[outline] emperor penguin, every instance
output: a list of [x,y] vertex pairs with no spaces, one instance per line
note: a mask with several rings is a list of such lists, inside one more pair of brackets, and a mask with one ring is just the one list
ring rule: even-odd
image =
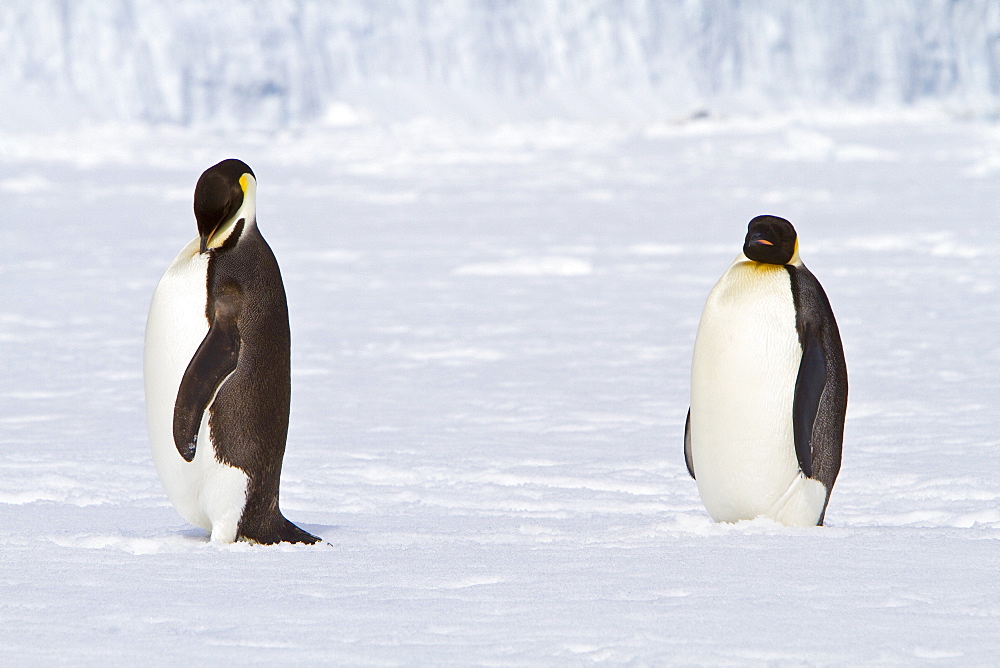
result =
[[691,372],[690,406],[685,426],[684,449],[686,464],[708,512],[714,521],[731,522],[763,516],[789,526],[822,526],[830,494],[840,468],[848,388],[847,367],[837,324],[825,291],[800,258],[796,231],[787,219],[764,214],[750,221],[742,251],[710,292],[697,329]]
[[288,426],[290,399],[290,334],[286,298],[277,260],[256,226],[256,178],[250,167],[240,160],[227,159],[206,170],[197,181],[193,202],[199,235],[181,250],[157,285],[148,314],[144,348],[144,379],[148,430],[155,467],[170,499],[185,520],[210,532],[212,541],[231,542],[240,539],[258,543],[314,543],[320,540],[288,521],[279,510],[279,482]]

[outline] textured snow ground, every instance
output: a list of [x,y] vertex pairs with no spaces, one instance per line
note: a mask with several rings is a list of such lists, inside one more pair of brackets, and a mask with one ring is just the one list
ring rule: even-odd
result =
[[[58,135],[0,136],[0,365],[0,655],[24,665],[219,662],[470,664],[636,663],[989,665],[1000,651],[1000,346],[999,132],[996,125],[943,121],[783,120],[644,125],[554,123],[476,127],[429,122],[253,136],[117,127]],[[290,302],[293,338],[293,407],[281,496],[286,515],[330,544],[313,547],[216,546],[178,517],[159,486],[146,443],[140,361],[145,312],[156,280],[195,229],[189,201],[200,170],[229,155],[246,159],[259,176],[259,226],[279,257]],[[840,323],[852,380],[844,462],[823,529],[788,529],[762,520],[731,525],[711,524],[684,467],[681,443],[692,341],[704,297],[738,251],[748,219],[765,212],[787,216],[800,231],[802,258],[825,285]]]

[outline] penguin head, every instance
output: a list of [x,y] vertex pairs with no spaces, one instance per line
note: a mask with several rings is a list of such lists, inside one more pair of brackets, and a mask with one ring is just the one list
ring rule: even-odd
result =
[[796,264],[798,256],[798,245],[796,231],[790,222],[780,217],[769,215],[762,215],[754,218],[750,221],[743,249],[744,255],[749,259],[756,262],[775,265]]
[[[256,180],[252,169],[245,163],[237,159],[227,159],[207,169],[198,180],[194,196],[194,211],[201,241],[200,252],[220,247],[230,239],[236,229],[243,230],[239,222],[255,222],[255,206]],[[233,242],[238,240],[238,233]]]

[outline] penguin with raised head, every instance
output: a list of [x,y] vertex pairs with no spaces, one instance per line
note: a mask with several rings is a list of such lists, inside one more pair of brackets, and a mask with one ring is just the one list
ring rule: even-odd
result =
[[701,499],[714,521],[732,522],[764,516],[789,526],[822,525],[832,489],[840,468],[848,386],[846,365],[837,323],[823,287],[800,260],[797,234],[789,220],[764,214],[750,221],[743,250],[710,292],[698,328],[692,360],[690,406],[685,427],[684,451],[687,468],[697,484]]
[[290,334],[285,293],[277,261],[256,226],[256,178],[250,167],[238,159],[227,159],[206,170],[196,182],[194,209],[199,235],[180,251],[155,288],[147,320],[144,351],[144,376],[148,429],[155,465],[170,500],[187,521],[211,532],[212,541],[231,542],[240,539],[258,543],[315,543],[319,539],[289,522],[279,510],[279,482],[288,426],[290,398]]

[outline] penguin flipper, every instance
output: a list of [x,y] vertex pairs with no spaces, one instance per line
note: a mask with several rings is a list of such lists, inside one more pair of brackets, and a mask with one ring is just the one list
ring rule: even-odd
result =
[[691,451],[690,418],[690,407],[687,413],[685,425],[684,444],[684,456],[687,469],[693,480],[696,479]]
[[793,404],[793,430],[796,454],[800,468],[807,477],[813,477],[813,462],[812,441],[813,431],[822,396],[827,383],[827,371],[823,343],[817,333],[810,328],[801,336],[803,351],[795,386],[795,394]]
[[194,459],[199,431],[204,413],[223,381],[236,369],[241,343],[237,322],[239,311],[239,296],[230,292],[215,299],[214,317],[208,332],[187,367],[180,383],[174,409],[173,434],[175,445],[181,456],[189,462]]

